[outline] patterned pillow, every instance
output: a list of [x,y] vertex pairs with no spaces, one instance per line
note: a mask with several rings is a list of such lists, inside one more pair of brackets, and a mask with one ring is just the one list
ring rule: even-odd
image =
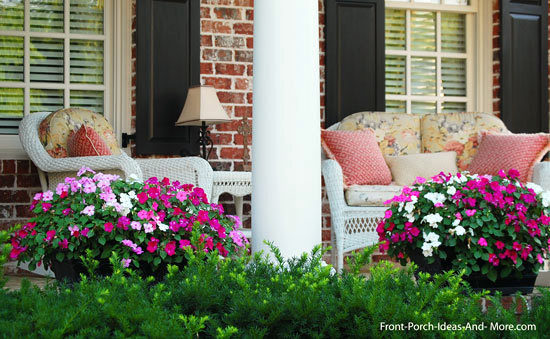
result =
[[328,157],[337,161],[342,168],[345,186],[358,185],[387,185],[391,183],[391,173],[378,146],[375,136],[371,130],[355,131],[331,131],[321,130],[321,137],[322,146]]
[[541,133],[539,134],[490,134],[486,133],[482,135],[478,151],[468,168],[471,173],[497,175],[500,170],[507,172],[511,169],[517,169],[520,173],[519,180],[523,182],[530,181],[532,176],[534,165],[541,160],[550,148],[550,135]]
[[45,118],[41,123],[39,127],[39,138],[47,152],[54,158],[62,158],[68,156],[67,147],[67,140],[71,131],[77,130],[84,125],[90,127],[101,136],[112,154],[116,155],[121,154],[115,135],[110,125],[104,117],[89,110],[81,108],[65,108],[52,113]]
[[432,153],[448,151],[455,151],[457,154],[457,166],[459,170],[465,170],[477,151],[478,143],[478,134],[483,131],[498,133],[508,132],[503,122],[496,117],[488,114],[480,113],[446,113],[442,114],[429,114],[424,116],[421,121],[422,153]]
[[414,115],[399,113],[371,112],[359,112],[348,116],[341,121],[338,130],[345,130],[350,131],[368,129],[372,129],[375,135],[383,154],[393,156],[409,154],[417,154],[421,152],[420,123],[420,117]]
[[76,133],[71,132],[67,141],[67,148],[69,157],[96,156],[111,155],[111,152],[103,139],[91,128],[83,125]]

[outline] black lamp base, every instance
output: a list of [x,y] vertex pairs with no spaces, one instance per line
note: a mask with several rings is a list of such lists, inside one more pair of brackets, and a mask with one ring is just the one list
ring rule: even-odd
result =
[[[205,159],[206,160],[208,160],[212,151],[213,147],[213,142],[210,136],[210,131],[207,130],[207,126],[205,122],[202,122],[202,124],[200,127],[199,137],[199,141],[201,149],[201,157]],[[209,147],[208,152],[207,149],[208,145]]]

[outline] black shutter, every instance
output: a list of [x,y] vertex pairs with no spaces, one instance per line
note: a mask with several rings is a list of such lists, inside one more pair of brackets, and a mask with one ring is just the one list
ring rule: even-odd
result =
[[325,123],[327,127],[341,120],[346,116],[359,111],[385,111],[385,72],[384,27],[385,9],[383,0],[326,0],[326,114]]
[[136,2],[137,8],[137,30],[136,137],[136,153],[142,155],[155,154],[198,155],[198,127],[178,127],[174,125],[184,105],[189,86],[199,85],[200,67],[200,1],[194,0],[140,0]]
[[501,109],[502,119],[510,131],[528,133],[548,131],[548,0],[501,0],[501,81],[500,85]]

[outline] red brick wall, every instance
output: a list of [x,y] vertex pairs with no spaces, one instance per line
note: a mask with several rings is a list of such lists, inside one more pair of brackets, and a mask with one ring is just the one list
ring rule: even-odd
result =
[[18,223],[24,223],[30,215],[29,207],[31,200],[35,193],[41,190],[36,167],[28,160],[0,160],[0,229],[5,229]]

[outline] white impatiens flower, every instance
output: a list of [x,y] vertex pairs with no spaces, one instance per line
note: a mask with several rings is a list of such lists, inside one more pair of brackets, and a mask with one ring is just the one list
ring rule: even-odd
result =
[[415,215],[413,214],[415,213],[409,213],[404,216],[409,220],[407,221],[413,223],[416,219]]
[[474,232],[472,228],[469,228],[468,232],[472,235],[470,236],[474,236]]
[[411,195],[410,198],[412,203],[414,204],[418,201],[418,197],[414,195]]
[[407,213],[411,213],[414,209],[415,207],[413,202],[407,202],[405,205],[405,210]]
[[157,224],[159,229],[160,230],[163,232],[166,232],[169,228],[169,226],[163,223],[158,222],[160,223]]
[[424,195],[425,198],[429,200],[435,205],[439,203],[439,204],[443,204],[443,203],[446,199],[445,195],[435,192],[429,192]]
[[542,203],[544,207],[546,207],[550,206],[550,191],[545,191],[541,193]]
[[425,257],[429,257],[433,255],[433,248],[425,243],[422,247],[423,253],[423,254]]
[[399,206],[398,208],[398,212],[402,212],[404,205],[403,201],[402,203],[401,201],[398,206]]
[[452,226],[456,226],[454,227],[458,226],[461,220],[459,219],[455,219],[453,222]]
[[423,233],[423,236],[425,240],[424,244],[422,246],[423,254],[425,257],[432,256],[433,254],[433,248],[437,248],[442,244],[439,240],[439,235],[433,232],[428,233],[430,234]]
[[434,213],[436,214],[429,214],[425,216],[422,220],[422,222],[426,222],[433,228],[437,228],[438,226],[437,224],[443,220],[443,219],[439,213]]
[[542,187],[536,184],[531,182],[527,182],[525,185],[525,187],[529,189],[533,189],[533,190],[537,195],[542,192],[544,191]]
[[448,187],[447,191],[446,191],[448,195],[453,196],[456,192],[456,188],[453,186],[449,186],[451,187]]
[[455,226],[455,231],[457,236],[461,236],[465,234],[466,234],[466,232],[465,228],[461,226],[457,226],[456,228]]
[[437,247],[441,244],[439,241],[439,235],[433,232],[431,232],[426,235],[424,232],[424,239],[428,242],[436,244],[436,243],[438,244],[433,246],[433,247]]

